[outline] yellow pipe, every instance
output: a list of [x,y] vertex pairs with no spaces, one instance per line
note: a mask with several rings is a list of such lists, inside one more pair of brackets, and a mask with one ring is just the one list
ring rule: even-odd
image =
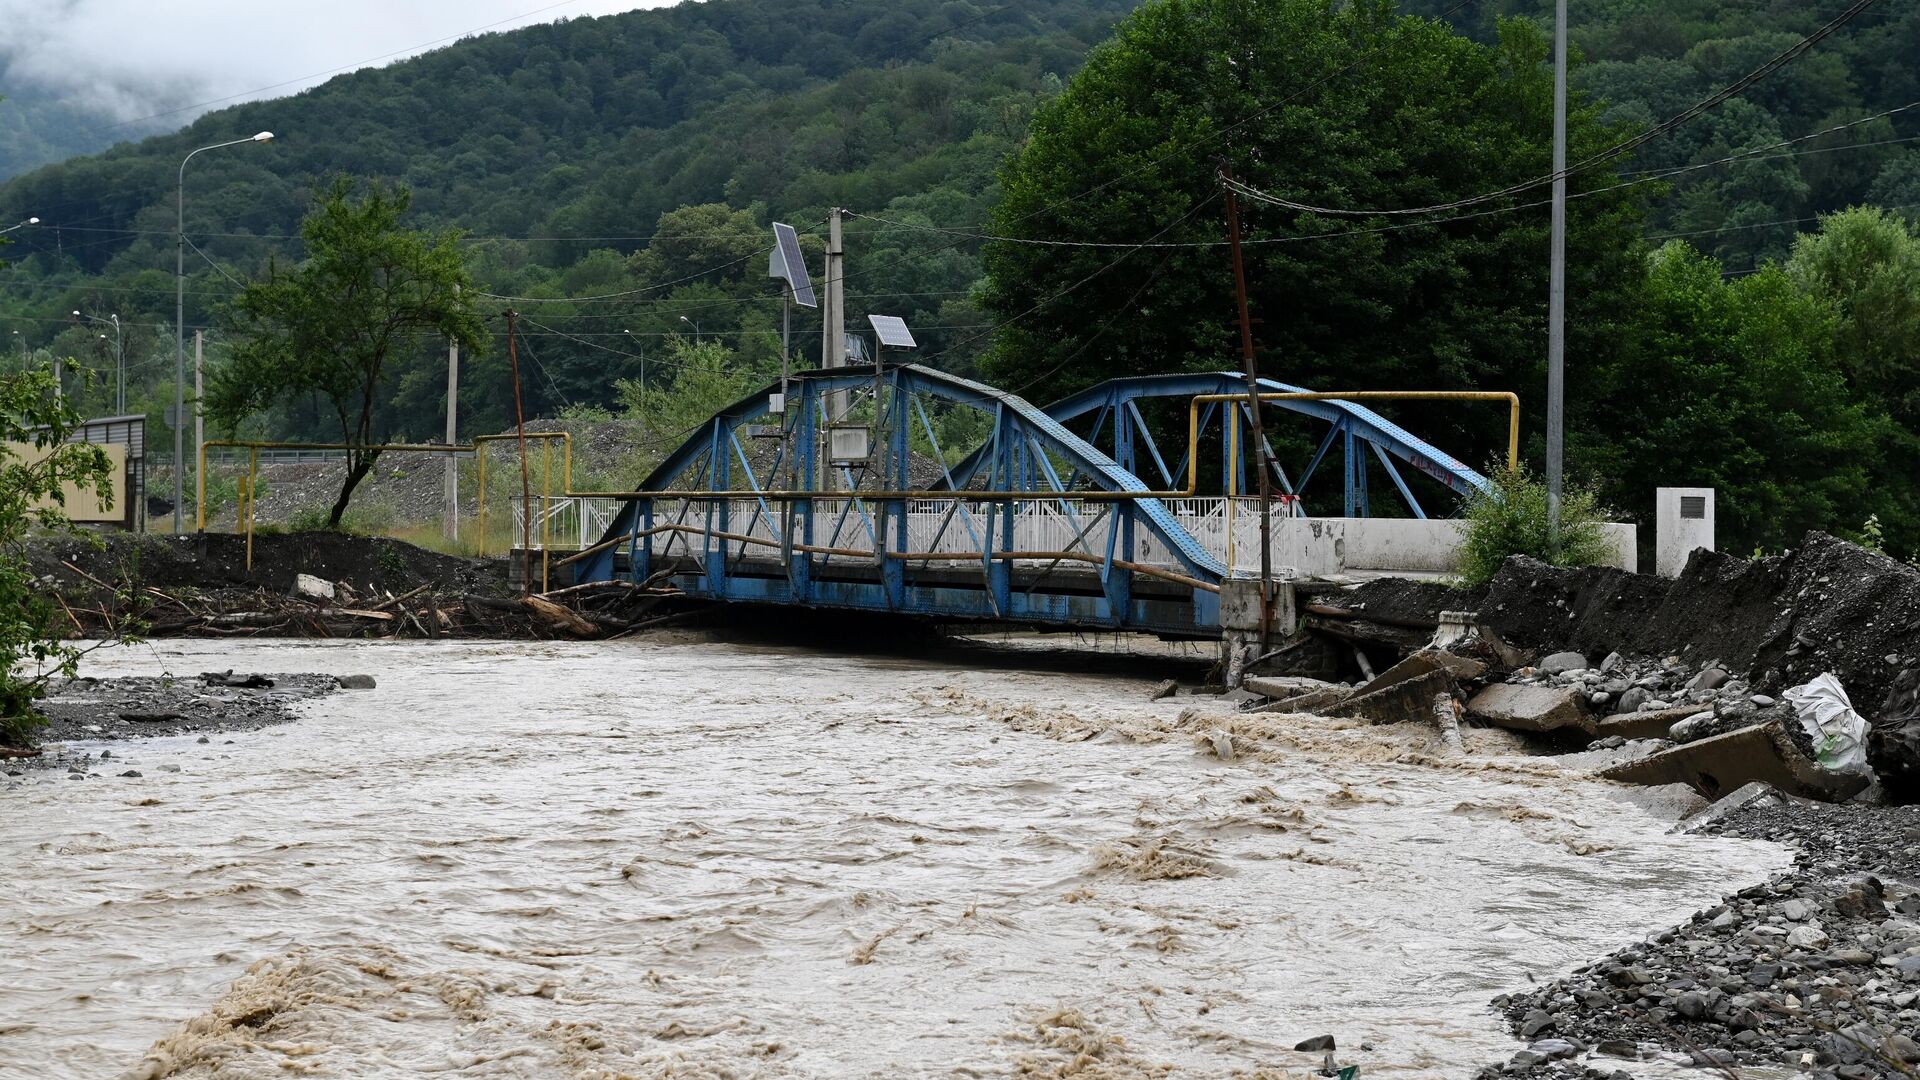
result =
[[[1496,391],[1390,391],[1314,392],[1266,392],[1259,395],[1261,401],[1309,400],[1416,400],[1505,401],[1509,406],[1508,470],[1518,468],[1520,417],[1520,400],[1516,393]],[[1191,402],[1190,450],[1197,446],[1197,417],[1200,404],[1210,402],[1247,400],[1246,393],[1197,395]],[[1190,459],[1190,477],[1196,470],[1197,458]]]

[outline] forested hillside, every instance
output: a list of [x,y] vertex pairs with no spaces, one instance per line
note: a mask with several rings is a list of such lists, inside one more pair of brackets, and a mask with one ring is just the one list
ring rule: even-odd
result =
[[[812,231],[829,205],[932,215],[941,224],[977,223],[985,213],[1000,160],[1018,142],[1033,108],[1132,5],[1126,0],[1041,0],[1014,5],[930,0],[716,0],[481,36],[387,68],[355,72],[293,97],[218,110],[175,134],[41,169],[0,187],[0,204],[42,217],[45,225],[16,232],[0,273],[0,314],[30,345],[78,355],[93,368],[111,368],[111,333],[68,314],[121,315],[131,367],[148,383],[131,397],[156,409],[171,333],[175,169],[189,149],[271,129],[276,140],[201,155],[188,170],[189,327],[214,325],[220,304],[273,257],[297,257],[296,227],[315,182],[340,172],[410,185],[418,223],[463,229],[479,278],[500,295],[583,295],[636,289],[712,267],[708,254],[758,251],[769,220],[784,219]],[[624,304],[528,306],[539,376],[531,390],[536,411],[613,401],[613,378],[640,375],[641,359],[678,331],[727,340],[764,361],[779,314],[763,267],[748,260]],[[852,227],[849,241],[866,261],[899,263],[898,272],[869,276],[858,292],[890,291],[871,301],[928,329],[922,340],[940,342],[942,325],[978,325],[963,301],[979,271],[970,252],[904,263],[904,240]],[[504,356],[482,357],[465,406],[476,424],[505,422]],[[434,387],[404,378],[395,387],[393,429],[429,432],[441,407]],[[658,235],[665,241],[642,259],[631,259]]]
[[[1732,269],[1750,269],[1765,260],[1786,258],[1796,233],[1812,227],[1812,216],[1867,202],[1920,215],[1920,122],[1910,110],[1733,164],[1673,178],[1669,195],[1652,203],[1647,230],[1654,237],[1682,235]],[[1837,15],[1845,4],[1740,0],[1572,0],[1569,18],[1574,88],[1604,105],[1603,117],[1638,130],[1650,127],[1743,75]],[[1663,169],[1691,165],[1788,140],[1796,140],[1920,102],[1920,6],[1881,2],[1787,68],[1698,120],[1642,150],[1628,170]],[[1502,17],[1552,18],[1552,0],[1403,0],[1404,11],[1447,18],[1466,34],[1490,42]]]
[[[1152,175],[1143,147],[1181,133],[1090,124],[1081,160],[1063,159],[1054,192],[1009,215],[1003,189],[1030,131],[1140,0],[710,0],[488,35],[288,97],[211,112],[183,131],[48,166],[0,185],[0,209],[44,224],[12,233],[0,274],[0,311],[18,349],[73,356],[94,372],[113,370],[112,327],[71,315],[119,316],[135,407],[157,413],[171,394],[174,176],[187,150],[271,129],[277,138],[196,157],[187,174],[188,328],[210,327],[214,363],[224,356],[222,305],[273,262],[300,258],[296,227],[315,185],[337,172],[409,185],[415,225],[456,229],[494,315],[511,305],[523,313],[531,412],[643,405],[644,391],[672,387],[687,356],[676,335],[711,344],[698,375],[720,395],[777,364],[779,308],[762,256],[771,220],[795,223],[816,263],[825,208],[849,207],[850,321],[874,311],[907,316],[929,357],[956,369],[1029,370],[1036,395],[1113,369],[1194,366],[1231,350],[1225,277],[1171,289],[1157,266],[1223,268],[1214,254],[1137,261],[1066,306],[1091,329],[1028,323],[1008,272],[1044,276],[1072,260],[1009,259],[989,284],[982,233],[1060,230],[1082,243],[1142,242],[1164,225],[1163,204],[1100,198],[1077,224],[1045,209],[1118,173]],[[1632,421],[1612,440],[1582,411],[1574,434],[1611,495],[1685,436],[1690,414],[1620,404],[1682,369],[1702,392],[1754,368],[1731,327],[1709,349],[1697,340],[1706,307],[1725,320],[1776,286],[1766,270],[1825,214],[1862,202],[1920,212],[1920,8],[1884,2],[1750,90],[1607,168],[1612,183],[1658,178],[1623,195],[1575,204],[1575,393]],[[1263,143],[1241,143],[1242,164],[1300,162],[1287,193],[1325,204],[1385,207],[1464,195],[1544,168],[1544,0],[1401,0],[1400,10],[1439,19],[1485,48],[1461,53],[1440,30],[1388,34],[1433,94],[1345,81],[1402,78],[1360,62],[1385,0],[1340,37],[1309,0],[1275,0],[1234,17],[1301,17],[1315,54],[1294,56],[1284,35],[1258,56],[1265,94],[1219,101],[1207,125],[1273,112]],[[1544,307],[1544,211],[1455,228],[1445,243],[1423,248],[1416,231],[1376,235],[1359,260],[1331,255],[1324,280],[1295,240],[1332,229],[1332,218],[1253,211],[1256,287],[1291,299],[1261,312],[1260,344],[1274,373],[1310,381],[1509,386],[1536,397]],[[1572,17],[1581,145],[1599,146],[1679,112],[1803,37],[1846,6],[1733,0],[1575,0]],[[388,385],[382,425],[390,435],[431,436],[442,422],[442,345],[424,340]],[[1838,522],[1877,488],[1867,465],[1802,433],[1771,451],[1826,481],[1815,517]],[[469,358],[461,404],[469,430],[503,425],[511,412],[503,349]],[[1646,295],[1645,287],[1706,290],[1695,264],[1673,256],[1649,277],[1648,253],[1675,237],[1704,253],[1716,293]],[[256,418],[253,431],[309,439],[326,433],[321,418],[294,408]],[[1219,207],[1180,203],[1189,217],[1163,240],[1217,241]],[[1194,70],[1108,96],[1190,95],[1219,90]],[[1755,468],[1767,455],[1747,443],[1718,449],[1715,469]],[[1881,431],[1843,399],[1810,421]],[[817,360],[818,324],[802,312],[794,327],[802,362]],[[1178,199],[1210,196],[1212,164],[1200,162]],[[1769,506],[1804,506],[1804,484],[1788,478]],[[1877,371],[1897,370],[1905,354],[1871,342]],[[1329,322],[1296,301],[1304,295],[1338,309]],[[1843,345],[1829,344],[1820,362],[1846,371]],[[1902,496],[1901,521],[1920,521],[1920,497]],[[1131,304],[1149,316],[1129,322],[1105,317]],[[1364,332],[1330,351],[1343,322]],[[1668,356],[1648,345],[1657,314]],[[84,400],[104,412],[108,391],[96,386]],[[1206,0],[1169,0],[1191,17]]]

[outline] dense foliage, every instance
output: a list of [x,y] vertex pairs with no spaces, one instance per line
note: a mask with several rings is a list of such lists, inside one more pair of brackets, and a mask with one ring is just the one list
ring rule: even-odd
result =
[[[1760,154],[1744,161],[1673,177],[1671,196],[1654,203],[1647,229],[1657,239],[1681,233],[1732,270],[1752,269],[1767,259],[1783,259],[1814,216],[1866,202],[1920,214],[1920,112],[1907,112]],[[1833,0],[1804,3],[1752,3],[1729,0],[1572,0],[1568,24],[1575,64],[1570,82],[1603,106],[1602,118],[1643,130],[1754,69],[1833,18],[1849,5]],[[1920,6],[1880,3],[1788,67],[1715,111],[1642,149],[1629,168],[1639,170],[1690,166],[1808,136],[1919,101]],[[1503,16],[1551,20],[1552,0],[1403,0],[1402,8],[1417,14],[1448,17],[1465,32],[1483,41],[1493,41]]]
[[[1111,375],[1238,366],[1234,295],[1217,171],[1224,160],[1239,179],[1259,189],[1353,208],[1434,204],[1530,179],[1549,167],[1552,89],[1541,32],[1513,22],[1494,47],[1480,46],[1431,21],[1396,15],[1389,0],[1286,0],[1254,6],[1227,0],[1164,0],[1141,9],[1035,119],[1033,137],[1006,170],[995,230],[1023,241],[989,246],[987,306],[1010,325],[1000,332],[985,369],[996,382],[1044,400]],[[1268,374],[1322,388],[1530,387],[1540,380],[1545,323],[1547,220],[1543,213],[1493,215],[1379,231],[1379,218],[1359,222],[1252,205],[1243,213],[1250,304]],[[1638,193],[1624,190],[1581,200],[1569,232],[1575,349],[1592,357],[1610,352],[1625,291],[1637,277]],[[1422,433],[1476,459],[1504,438],[1503,416],[1454,412],[1421,420]],[[1600,149],[1614,136],[1586,109],[1571,118],[1573,154]],[[1132,251],[1070,245],[1148,238],[1184,247]],[[1612,176],[1600,170],[1578,178],[1576,192],[1605,188]]]
[[[179,160],[190,149],[270,129],[278,138],[198,156],[186,172],[188,327],[213,326],[244,280],[262,275],[272,257],[299,258],[298,224],[313,190],[340,172],[405,184],[415,193],[410,225],[460,228],[479,288],[506,297],[623,294],[591,305],[520,303],[534,360],[528,409],[548,415],[570,405],[612,405],[616,378],[637,378],[645,355],[650,376],[671,377],[668,341],[697,321],[703,335],[756,358],[776,352],[780,309],[762,257],[714,270],[706,250],[760,251],[771,220],[789,221],[811,235],[836,203],[922,225],[977,225],[992,202],[997,165],[1024,134],[1030,113],[1127,9],[1131,0],[1035,0],[1012,5],[981,0],[714,0],[479,36],[389,67],[355,72],[293,97],[221,109],[172,134],[37,170],[0,186],[0,204],[40,216],[46,224],[16,233],[18,264],[0,272],[0,317],[23,335],[5,345],[71,352],[86,366],[111,371],[114,340],[69,312],[122,316],[135,409],[149,409],[156,430],[171,393],[174,191]],[[848,315],[858,325],[869,309],[909,317],[931,350],[979,334],[984,318],[967,302],[979,265],[970,249],[931,255],[926,235],[854,221],[847,231],[856,271]],[[425,344],[395,370],[382,419],[393,431],[422,437],[439,429],[444,351]],[[494,344],[463,382],[462,415],[495,431],[512,415],[497,316]],[[299,416],[279,412],[260,423],[280,436],[316,438],[325,430]],[[795,340],[816,358],[820,324],[800,313]],[[644,258],[655,235],[679,244],[674,256]],[[216,332],[209,347],[217,363],[230,342]]]
[[25,542],[33,532],[71,527],[63,509],[66,492],[73,491],[107,500],[112,494],[107,455],[97,446],[64,442],[81,417],[51,392],[54,384],[50,367],[0,375],[0,745],[24,746],[38,719],[34,706],[53,675],[73,676],[81,651],[63,642],[63,614],[36,581],[25,551]]

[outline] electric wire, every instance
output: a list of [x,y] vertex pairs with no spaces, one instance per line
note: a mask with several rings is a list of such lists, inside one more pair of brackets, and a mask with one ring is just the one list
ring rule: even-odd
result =
[[1479,195],[1421,207],[1376,209],[1352,209],[1324,207],[1292,200],[1228,180],[1238,194],[1294,210],[1330,216],[1411,216],[1441,213],[1506,198],[1555,182],[1631,152],[1646,143],[1680,127],[1743,92],[1801,56],[1880,0],[1856,0],[1836,17],[1746,75],[1664,121],[1558,171]]

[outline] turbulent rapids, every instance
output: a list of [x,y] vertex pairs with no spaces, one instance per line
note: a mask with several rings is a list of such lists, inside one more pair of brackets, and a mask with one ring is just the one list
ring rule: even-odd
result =
[[379,1076],[1145,1076],[1304,1075],[1324,1057],[1293,1045],[1327,1033],[1367,1077],[1464,1075],[1515,1046],[1489,998],[1617,948],[1787,864],[1784,849],[1745,840],[1668,836],[1669,822],[1491,730],[1468,731],[1470,758],[1434,753],[1427,731],[1305,716],[1242,715],[1202,697],[1148,703],[1145,681],[1069,671],[1025,672],[656,638],[608,645],[166,643],[111,653],[92,674],[174,674],[219,669],[372,672],[380,688],[301,702],[299,722],[199,741],[186,736],[115,745],[113,767],[81,781],[51,771],[6,778],[0,905],[13,932],[0,958],[0,1078]]

